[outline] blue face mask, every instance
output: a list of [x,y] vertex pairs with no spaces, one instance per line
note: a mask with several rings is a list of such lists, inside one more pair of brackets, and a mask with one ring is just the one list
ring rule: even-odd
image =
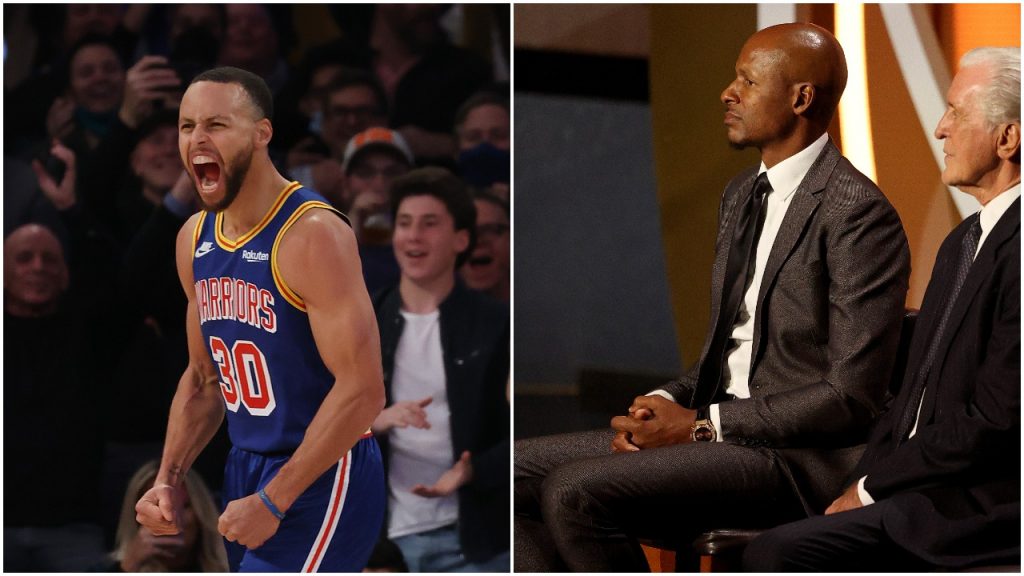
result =
[[83,128],[101,138],[104,138],[110,131],[117,117],[117,109],[107,112],[101,113],[91,112],[81,107],[77,107],[74,112],[74,116],[77,123]]
[[458,166],[460,174],[467,183],[475,187],[486,188],[496,182],[510,182],[511,151],[497,148],[488,142],[484,142],[472,148],[460,152],[458,158]]
[[310,120],[308,126],[308,130],[310,133],[318,136],[322,134],[323,116],[322,110],[316,110]]

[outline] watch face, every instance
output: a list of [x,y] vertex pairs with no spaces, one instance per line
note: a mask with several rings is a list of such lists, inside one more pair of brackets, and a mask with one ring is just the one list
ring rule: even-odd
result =
[[702,442],[710,442],[716,440],[716,431],[713,424],[707,420],[699,420],[693,425],[692,434],[693,441]]

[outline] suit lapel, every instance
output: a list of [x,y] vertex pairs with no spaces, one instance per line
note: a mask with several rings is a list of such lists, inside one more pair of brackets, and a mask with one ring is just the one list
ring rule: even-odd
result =
[[825,188],[832,173],[841,156],[838,150],[830,140],[812,165],[796,191],[771,248],[757,297],[757,310],[754,329],[753,354],[751,361],[750,376],[752,380],[756,364],[761,354],[760,338],[762,331],[763,308],[766,295],[773,285],[781,268],[792,253],[802,236],[807,225],[820,203],[818,195]]
[[904,396],[901,390],[905,387],[909,389],[910,383],[917,379],[928,347],[928,342],[943,312],[939,305],[945,297],[950,278],[955,274],[956,256],[955,250],[961,245],[963,235],[966,231],[966,226],[963,230],[952,232],[943,242],[937,255],[921,306],[908,355],[907,368],[903,376],[899,396]]
[[[941,301],[946,289],[945,282],[936,280],[949,278],[953,273],[950,269],[952,259],[947,257],[940,251],[924,296],[914,330],[907,358],[907,363],[896,395],[891,404],[889,411],[899,415],[905,411],[910,400],[909,391],[919,376],[929,338],[933,331],[941,311],[933,301]],[[891,429],[895,427],[899,421],[898,416],[888,419]],[[956,245],[959,246],[960,240],[956,239]]]
[[[997,222],[982,246],[969,270],[968,274],[953,306],[933,362],[938,365],[928,374],[928,388],[935,388],[939,381],[938,377],[941,372],[941,363],[947,357],[949,349],[958,332],[966,314],[980,288],[991,276],[997,261],[997,256],[1005,244],[1013,238],[1018,237],[1020,224],[1020,202],[1018,198]],[[923,406],[920,419],[924,422],[931,418],[938,390],[933,390],[931,394],[926,391],[929,396]],[[967,231],[965,226],[963,233]]]

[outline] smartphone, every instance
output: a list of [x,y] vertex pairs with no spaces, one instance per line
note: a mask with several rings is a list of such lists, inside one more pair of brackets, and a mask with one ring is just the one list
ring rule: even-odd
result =
[[64,161],[50,153],[50,145],[44,143],[36,152],[35,157],[43,167],[45,172],[53,179],[55,183],[59,185],[63,180],[66,170],[66,165]]

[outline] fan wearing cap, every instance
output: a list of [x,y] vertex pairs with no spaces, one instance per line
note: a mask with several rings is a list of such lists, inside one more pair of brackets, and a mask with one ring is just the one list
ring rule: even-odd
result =
[[[361,242],[374,239],[372,231],[378,228],[385,228],[385,239],[389,238],[391,225],[378,216],[388,217],[388,190],[392,181],[410,170],[415,164],[413,153],[401,135],[396,131],[375,127],[356,134],[349,141],[345,149],[342,166],[344,173],[344,200],[348,205],[348,213],[357,236]],[[371,231],[368,239],[367,231]]]
[[410,171],[415,164],[413,154],[400,133],[384,128],[371,128],[353,136],[346,146],[343,162],[345,201],[348,205],[347,210],[360,247],[360,256],[363,262],[364,279],[371,294],[377,290],[397,283],[400,271],[391,246],[391,236],[392,226],[388,196],[392,181]]

